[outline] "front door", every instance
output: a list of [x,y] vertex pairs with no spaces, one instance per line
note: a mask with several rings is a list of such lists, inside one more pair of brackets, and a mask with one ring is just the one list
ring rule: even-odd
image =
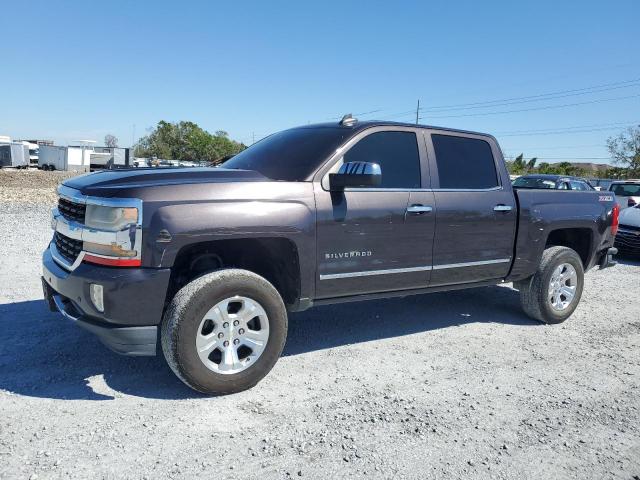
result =
[[477,282],[502,278],[508,275],[513,255],[517,209],[514,196],[505,170],[497,168],[496,159],[501,159],[501,155],[496,145],[485,137],[474,135],[435,132],[427,137],[431,162],[437,217],[433,256],[432,286]]
[[365,162],[376,163],[381,167],[382,184],[375,188],[348,188],[343,191],[330,191],[326,176],[315,184],[317,215],[317,255],[318,275],[316,279],[316,298],[326,298],[387,291],[426,287],[429,283],[434,227],[435,211],[429,211],[433,206],[433,193],[421,189],[428,179],[423,168],[426,164],[426,151],[413,129],[400,127],[387,127],[368,130],[360,134],[347,145],[342,157],[336,160],[332,170],[336,170],[344,162]]

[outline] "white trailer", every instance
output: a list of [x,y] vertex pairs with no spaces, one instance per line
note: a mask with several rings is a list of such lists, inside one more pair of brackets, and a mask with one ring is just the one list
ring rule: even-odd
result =
[[94,147],[91,156],[91,166],[92,170],[96,170],[104,168],[110,169],[119,168],[125,168],[130,166],[130,148],[110,147]]
[[38,163],[38,156],[39,146],[38,144],[26,141],[22,141],[21,143],[26,146],[27,146],[29,154],[29,160],[30,164],[35,165],[39,164]]
[[71,171],[88,172],[90,169],[90,158],[91,150],[84,147],[72,147],[48,146],[40,145],[39,150],[38,167],[43,170],[56,170]]
[[29,148],[21,143],[13,142],[14,143],[0,144],[0,167],[28,168],[29,164]]

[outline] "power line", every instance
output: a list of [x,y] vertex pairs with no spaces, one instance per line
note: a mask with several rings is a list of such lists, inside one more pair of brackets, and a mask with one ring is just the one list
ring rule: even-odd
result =
[[572,129],[553,131],[536,132],[526,133],[500,134],[496,134],[496,136],[504,137],[515,136],[534,136],[557,135],[563,135],[584,133],[588,133],[611,130],[617,130],[621,127],[612,126],[610,127],[593,128],[585,129]]
[[[611,160],[611,157],[539,157],[535,156],[537,157],[530,157],[532,158],[536,158],[539,160]],[[517,157],[512,155],[507,157],[509,159]]]
[[590,104],[594,104],[640,97],[640,95],[631,95],[629,96],[617,97],[611,98],[565,104],[530,108],[524,109],[500,111],[454,115],[434,116],[430,116],[430,118],[440,119],[441,118],[456,118],[504,114],[537,111],[571,107]]
[[[363,112],[352,114],[353,116],[358,117],[375,113],[382,111],[379,109],[375,109],[377,110],[374,110]],[[324,120],[340,120],[342,117],[342,115],[337,117],[333,116],[332,117],[328,117]]]
[[636,83],[620,86],[600,89],[577,93],[573,93],[561,95],[550,96],[542,98],[539,98],[509,102],[497,103],[482,105],[463,107],[434,110],[435,113],[441,112],[463,110],[479,109],[503,106],[515,105],[520,104],[553,100],[570,97],[604,92],[624,88],[635,87],[640,86],[640,83],[636,82]]
[[[637,85],[640,79],[634,79],[620,82],[596,85],[577,89],[564,90],[529,96],[515,97],[497,100],[493,100],[460,104],[435,106],[424,109],[427,110],[454,110],[472,108],[481,108],[519,103],[525,103],[535,101],[540,101],[577,95],[583,95],[622,88],[632,87]],[[505,102],[514,102],[512,103],[503,103]]]
[[550,132],[554,132],[562,130],[573,129],[579,129],[597,127],[601,127],[614,126],[634,124],[638,122],[634,121],[624,121],[622,122],[611,122],[596,124],[574,126],[564,127],[555,127],[543,129],[521,130],[504,131],[500,132],[496,132],[496,134],[514,134],[527,133]]
[[[623,88],[627,88],[639,86],[640,78],[616,82],[594,85],[577,89],[560,90],[541,94],[507,98],[475,102],[458,104],[443,105],[420,108],[424,112],[438,113],[440,111],[460,110],[486,108],[535,102],[604,92]],[[415,110],[407,110],[402,112],[392,113],[384,117],[388,119],[400,118],[414,114]],[[389,109],[379,109],[369,112],[365,112],[358,115],[362,116],[373,113],[383,112]],[[604,99],[593,102],[608,101],[610,99]],[[434,118],[449,118],[443,116],[431,117]],[[551,108],[561,108],[557,106],[548,106]],[[495,114],[491,112],[487,114]]]
[[590,148],[606,148],[606,145],[600,144],[596,144],[592,145],[582,145],[560,146],[550,146],[546,147],[534,146],[521,146],[507,147],[502,145],[503,150],[513,151],[520,150],[548,150],[567,149]]

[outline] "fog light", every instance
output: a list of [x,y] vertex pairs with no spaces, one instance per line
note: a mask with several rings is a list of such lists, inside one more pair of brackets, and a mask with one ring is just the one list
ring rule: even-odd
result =
[[100,312],[104,312],[103,293],[103,286],[99,284],[90,284],[90,297],[92,302],[96,309]]

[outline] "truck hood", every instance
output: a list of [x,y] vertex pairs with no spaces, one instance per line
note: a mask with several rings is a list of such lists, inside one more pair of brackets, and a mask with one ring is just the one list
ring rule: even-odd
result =
[[640,207],[634,206],[635,207],[626,208],[620,213],[619,220],[620,225],[626,225],[636,227],[640,227]]
[[267,181],[269,179],[254,171],[204,167],[199,168],[185,167],[183,168],[138,168],[122,170],[107,170],[79,176],[64,181],[63,185],[78,190],[85,195],[110,197],[115,195],[118,190],[186,184],[234,182],[254,182]]

